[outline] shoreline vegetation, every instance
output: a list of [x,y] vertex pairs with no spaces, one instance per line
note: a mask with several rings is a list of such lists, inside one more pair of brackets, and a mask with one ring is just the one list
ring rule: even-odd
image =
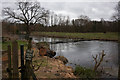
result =
[[85,41],[93,40],[108,41],[115,41],[120,42],[118,32],[113,32],[99,33],[74,33],[60,32],[32,32],[31,35],[32,36],[49,37],[51,37],[55,38],[53,37],[58,38],[62,38],[75,39],[80,41],[84,41],[87,40]]

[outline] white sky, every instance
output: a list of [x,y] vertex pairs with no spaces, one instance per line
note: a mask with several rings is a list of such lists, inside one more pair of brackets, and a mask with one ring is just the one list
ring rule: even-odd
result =
[[[117,4],[117,2],[120,0],[28,0],[31,1],[36,1],[41,2],[41,6],[54,12],[58,14],[61,14],[66,16],[70,16],[70,18],[76,18],[80,15],[87,15],[90,19],[95,20],[99,20],[100,18],[104,18],[106,20],[110,20],[111,16],[115,13],[115,9],[114,9]],[[1,11],[3,7],[7,7],[8,6],[12,8],[14,8],[17,6],[13,3],[17,1],[16,0],[5,0],[0,2],[2,5],[1,7],[0,5],[0,9]],[[26,0],[18,0],[21,1],[28,1]]]

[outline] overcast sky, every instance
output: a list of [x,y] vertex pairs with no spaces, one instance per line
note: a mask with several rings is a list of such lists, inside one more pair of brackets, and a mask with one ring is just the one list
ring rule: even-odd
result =
[[[65,1],[61,0],[57,1],[58,0],[51,0],[51,2],[47,0],[36,0],[41,2],[41,6],[47,9],[52,11],[57,14],[61,14],[66,16],[70,16],[71,20],[72,18],[76,18],[81,15],[87,15],[90,19],[95,20],[100,20],[100,18],[104,18],[106,20],[110,20],[112,15],[115,13],[115,9],[114,9],[117,4],[117,2],[120,0],[113,0],[115,1],[111,0],[72,0],[68,1],[64,0]],[[16,1],[14,0],[6,0],[1,2],[2,4],[2,6],[0,6],[0,10],[1,9],[4,7],[8,6],[12,8],[15,8],[14,2]]]

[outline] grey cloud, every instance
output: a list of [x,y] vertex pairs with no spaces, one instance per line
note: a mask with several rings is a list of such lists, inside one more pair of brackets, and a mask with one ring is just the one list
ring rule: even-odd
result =
[[[118,2],[41,2],[41,6],[52,11],[56,13],[59,13],[64,15],[68,15],[72,18],[76,18],[80,15],[86,15],[90,17],[92,19],[99,20],[97,19],[103,18],[107,20],[110,19],[110,18],[113,14],[115,11],[114,9],[117,3]],[[14,8],[15,6],[13,2],[3,2],[3,7],[9,6]]]
[[[113,14],[115,11],[114,9],[117,3],[118,2],[68,2],[64,3],[66,2],[60,3],[62,2],[58,2],[50,3],[52,2],[48,2],[46,3],[42,3],[40,4],[46,8],[51,9],[51,10],[56,12],[56,13],[61,11],[62,13],[68,15],[65,13],[69,13],[67,14],[72,18],[76,18],[80,15],[83,14],[81,15],[86,15],[90,17],[92,19],[98,19],[103,18],[107,20],[110,19],[110,18]],[[73,15],[70,15],[71,14]]]
[[3,0],[0,2],[10,2],[23,1],[28,1],[35,2],[33,1],[46,2],[118,2],[120,0]]

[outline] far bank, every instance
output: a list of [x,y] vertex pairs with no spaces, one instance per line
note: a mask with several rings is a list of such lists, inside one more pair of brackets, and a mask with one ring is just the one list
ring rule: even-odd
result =
[[113,32],[99,33],[74,33],[60,32],[32,32],[31,35],[34,36],[48,37],[64,38],[76,39],[83,40],[95,40],[108,41],[120,41],[119,38],[118,32]]

